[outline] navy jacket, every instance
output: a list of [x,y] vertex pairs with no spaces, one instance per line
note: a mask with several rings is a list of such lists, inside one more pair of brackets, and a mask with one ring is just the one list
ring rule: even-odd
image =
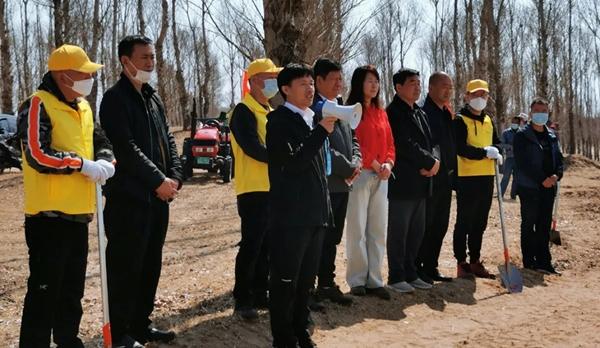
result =
[[[539,189],[543,181],[550,176],[543,171],[542,165],[544,154],[543,150],[535,134],[532,125],[529,123],[522,128],[518,130],[514,138],[513,145],[516,168],[515,179],[517,185],[531,189]],[[564,161],[562,153],[560,150],[558,140],[555,134],[546,126],[544,126],[545,130],[549,134],[554,170],[556,175],[562,180],[564,170]]]

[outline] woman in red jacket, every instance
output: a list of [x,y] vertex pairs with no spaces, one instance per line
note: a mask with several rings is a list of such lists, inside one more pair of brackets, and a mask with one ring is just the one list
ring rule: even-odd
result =
[[379,98],[379,74],[372,65],[357,68],[353,73],[350,92],[347,104],[361,103],[363,108],[362,120],[356,130],[356,134],[363,160],[362,171],[354,182],[349,198],[347,217],[346,245],[347,249],[347,280],[353,295],[360,296],[371,293],[383,299],[390,299],[390,295],[384,287],[382,277],[382,267],[386,238],[388,181],[395,159],[395,150],[393,138],[387,116]]

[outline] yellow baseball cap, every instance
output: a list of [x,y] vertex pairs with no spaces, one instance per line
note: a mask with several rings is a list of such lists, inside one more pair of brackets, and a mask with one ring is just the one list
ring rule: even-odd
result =
[[489,93],[488,84],[486,81],[478,79],[474,80],[472,80],[468,83],[467,87],[467,91],[468,93],[472,93],[479,90],[483,90]]
[[104,67],[103,65],[92,62],[82,48],[72,45],[65,44],[52,52],[47,62],[48,68],[51,71],[73,70],[84,73],[93,73]]
[[247,70],[247,79],[254,75],[265,72],[271,73],[274,72],[278,73],[284,68],[278,67],[273,63],[271,59],[265,58],[260,58],[262,59],[257,59],[251,62]]

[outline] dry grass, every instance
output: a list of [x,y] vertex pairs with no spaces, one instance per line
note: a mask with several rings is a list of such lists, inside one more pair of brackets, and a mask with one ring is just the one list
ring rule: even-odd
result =
[[[600,220],[600,163],[574,156],[568,160],[570,166],[563,183],[559,224],[564,246],[551,249],[557,266],[565,272],[562,277],[543,276],[529,271],[521,271],[526,287],[520,295],[506,295],[498,280],[460,280],[447,284],[436,284],[432,290],[406,295],[393,294],[392,302],[383,301],[368,297],[355,300],[355,305],[349,308],[329,304],[326,313],[314,315],[317,325],[315,339],[321,347],[456,347],[460,346],[479,347],[591,347],[599,345],[597,313],[600,309],[597,292],[600,281],[600,234],[596,228]],[[268,313],[263,312],[257,323],[245,323],[232,315],[232,290],[234,279],[234,261],[240,236],[233,184],[223,184],[218,176],[197,172],[195,177],[186,183],[180,195],[172,204],[170,229],[164,251],[163,271],[156,300],[155,321],[158,326],[175,329],[179,335],[172,347],[268,347],[270,340]],[[0,246],[0,336],[3,346],[17,344],[19,323],[28,272],[26,248],[23,233],[23,193],[20,173],[0,174],[0,237],[3,242]],[[90,250],[81,334],[89,347],[101,347],[101,306],[96,227],[92,224],[90,234]],[[483,253],[485,264],[494,269],[502,263],[502,245],[497,206],[494,202],[484,240]],[[512,261],[520,266],[519,231],[519,202],[506,202],[506,210]],[[444,273],[456,275],[449,232],[440,260],[440,268]],[[337,282],[347,291],[344,279],[345,249],[343,244],[339,249]],[[179,149],[185,133],[178,133]],[[453,205],[451,228],[455,217]]]

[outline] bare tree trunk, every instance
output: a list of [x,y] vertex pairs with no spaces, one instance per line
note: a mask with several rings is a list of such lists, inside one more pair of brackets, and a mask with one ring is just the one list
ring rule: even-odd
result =
[[180,108],[181,108],[180,113],[183,119],[182,122],[184,131],[189,126],[191,122],[190,117],[187,106],[188,104],[188,97],[185,88],[185,82],[183,76],[183,71],[181,61],[181,51],[179,45],[179,40],[177,31],[176,18],[176,0],[172,0],[172,32],[176,66],[176,79],[178,87],[179,100]]
[[[93,7],[93,17],[92,42],[90,52],[89,50],[88,55],[91,61],[96,61],[98,55],[99,43],[103,34],[102,25],[100,21],[100,0],[94,0]],[[87,99],[90,104],[92,111],[95,116],[96,112],[96,108],[98,89],[98,78],[95,78],[91,93],[87,98]],[[105,71],[102,71],[101,74],[105,74]]]
[[31,76],[31,70],[28,59],[29,55],[29,24],[29,13],[28,4],[29,0],[23,0],[24,11],[23,12],[23,24],[24,28],[23,33],[23,56],[26,57],[23,61],[24,89],[26,92],[32,89]]
[[458,15],[459,17],[458,4],[459,0],[454,0],[454,8],[452,29],[453,35],[453,42],[455,65],[455,80],[454,97],[454,101],[458,103],[459,102],[463,84],[463,73],[464,71],[463,67],[465,62],[461,59],[460,54],[459,42],[458,33]]
[[53,0],[54,18],[54,36],[55,48],[62,46],[64,42],[63,40],[64,36],[64,26],[63,11],[62,0]]
[[13,114],[15,110],[13,110],[13,79],[11,59],[10,34],[6,20],[8,15],[5,1],[1,0],[0,5],[0,51],[1,61],[0,74],[2,78],[2,85],[3,85],[0,98],[2,112]]
[[[146,24],[144,20],[143,1],[144,0],[138,0],[137,11],[138,18],[139,22],[139,31],[140,35],[145,35]],[[175,14],[173,14],[173,23],[175,23]],[[173,4],[173,9],[175,8],[174,5],[174,1]],[[175,13],[175,11],[172,12]]]
[[113,18],[111,36],[111,64],[112,68],[110,74],[110,84],[115,83],[118,79],[120,68],[119,59],[117,49],[118,20],[118,16],[119,0],[113,0]]
[[306,52],[306,43],[298,24],[303,22],[305,14],[305,0],[298,0],[289,2],[278,0],[263,0],[264,12],[265,50],[267,56],[277,65],[284,66],[289,63],[301,61]]
[[161,0],[162,8],[161,24],[161,28],[158,39],[157,38],[155,46],[156,50],[157,69],[158,81],[158,93],[163,99],[163,100],[168,114],[170,110],[170,101],[166,94],[166,80],[169,78],[166,74],[166,62],[164,56],[164,43],[168,29],[169,24],[168,13],[168,0]]
[[209,94],[209,84],[211,80],[211,75],[212,69],[210,59],[210,55],[208,43],[208,39],[206,33],[206,16],[208,8],[205,0],[202,0],[202,20],[201,24],[202,34],[202,48],[203,52],[205,69],[201,92],[202,94],[202,113],[203,117],[208,117],[209,113],[209,110],[211,103],[208,101],[212,98]]
[[569,147],[574,146],[575,142],[574,115],[573,109],[574,107],[574,100],[573,85],[574,81],[572,81],[573,73],[572,48],[572,30],[573,32],[572,23],[572,15],[573,7],[572,0],[569,0],[568,11],[569,24],[568,29],[568,53],[567,84],[568,82],[567,91],[567,100],[568,98],[567,106],[569,130]]
[[537,7],[539,25],[538,32],[539,52],[540,58],[537,82],[537,94],[541,97],[548,98],[548,90],[549,86],[548,79],[548,31],[544,0],[538,0]]

